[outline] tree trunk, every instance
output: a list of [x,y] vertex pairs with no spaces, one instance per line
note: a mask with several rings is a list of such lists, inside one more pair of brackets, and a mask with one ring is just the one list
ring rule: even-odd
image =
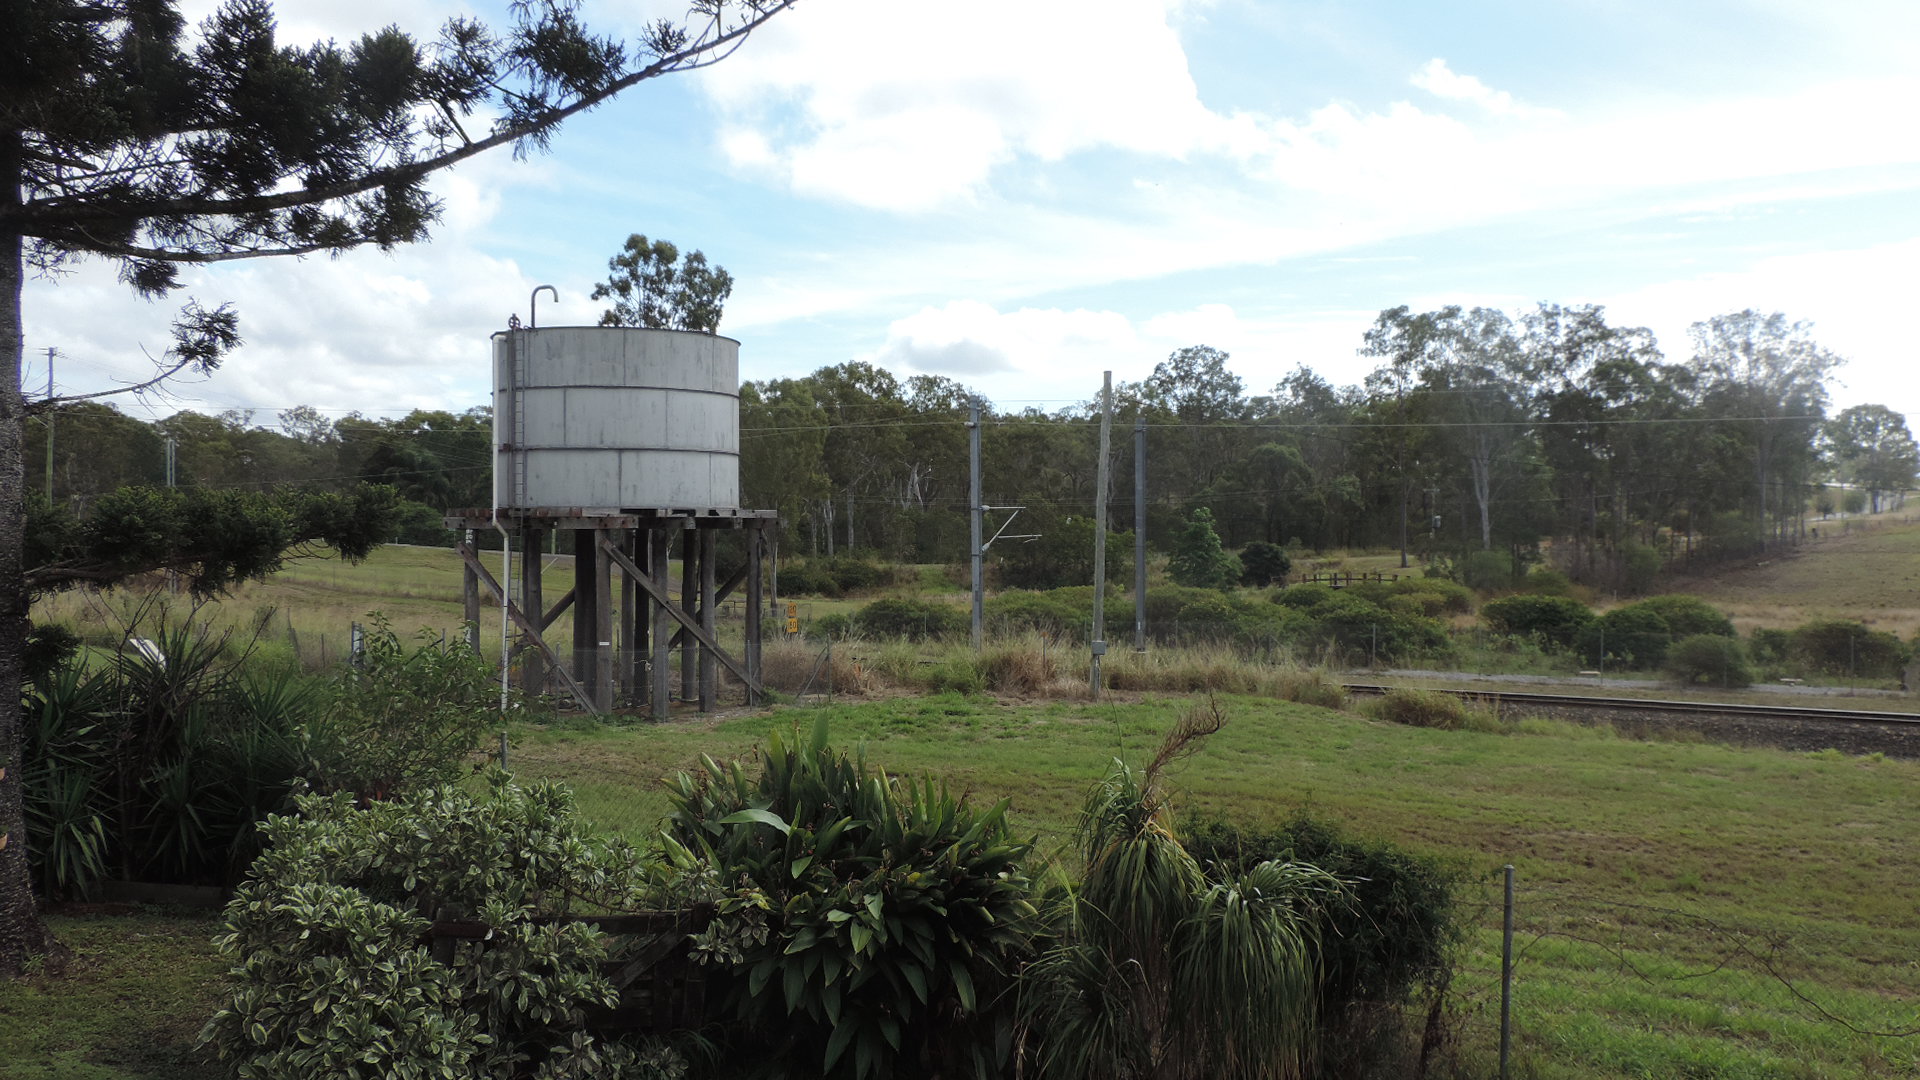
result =
[[[0,230],[0,363],[6,367],[0,374],[0,980],[19,976],[30,958],[57,947],[38,915],[33,895],[24,816],[23,721],[20,697],[21,663],[28,612],[23,575],[24,520],[23,403],[20,385],[24,344],[22,327],[23,241],[19,233]],[[0,133],[0,205],[20,206],[21,138],[17,132]]]

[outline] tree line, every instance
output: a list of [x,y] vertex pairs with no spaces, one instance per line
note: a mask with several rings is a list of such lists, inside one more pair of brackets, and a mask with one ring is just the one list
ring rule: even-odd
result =
[[[1110,504],[1116,530],[1134,522],[1131,429],[1144,423],[1147,462],[1146,517],[1149,542],[1166,549],[1196,510],[1206,509],[1228,548],[1263,542],[1300,549],[1397,548],[1414,558],[1496,551],[1525,562],[1550,549],[1558,567],[1580,582],[1627,589],[1672,558],[1736,557],[1797,537],[1835,509],[1885,509],[1914,483],[1920,453],[1902,415],[1875,404],[1829,414],[1829,381],[1842,359],[1785,316],[1743,311],[1694,324],[1686,357],[1670,360],[1647,329],[1610,325],[1602,307],[1543,304],[1515,316],[1489,308],[1381,311],[1359,347],[1376,365],[1357,385],[1337,386],[1303,365],[1262,393],[1251,393],[1222,350],[1200,345],[1175,351],[1142,381],[1117,385]],[[969,386],[940,375],[902,376],[853,360],[800,376],[746,382],[741,389],[742,498],[750,507],[778,509],[786,552],[827,556],[861,550],[908,562],[957,562],[967,556]],[[161,483],[171,440],[176,484],[224,487],[391,485],[407,500],[395,539],[448,543],[440,511],[487,504],[492,455],[489,408],[332,419],[305,405],[281,412],[270,426],[247,412],[183,413],[146,424],[99,403],[78,402],[55,409],[54,497],[86,499],[127,483]],[[1059,410],[1001,410],[982,400],[983,503],[995,507],[987,528],[1014,536],[1078,534],[1094,507],[1099,409],[1094,401]],[[29,432],[28,461],[44,456],[45,424]]]

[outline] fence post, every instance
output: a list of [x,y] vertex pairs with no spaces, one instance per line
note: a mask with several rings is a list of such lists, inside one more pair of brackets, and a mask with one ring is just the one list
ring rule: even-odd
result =
[[1504,880],[1503,931],[1501,983],[1499,1071],[1501,1080],[1510,1080],[1511,1006],[1513,965],[1514,885],[1515,870],[1513,864],[1506,864],[1503,869]]

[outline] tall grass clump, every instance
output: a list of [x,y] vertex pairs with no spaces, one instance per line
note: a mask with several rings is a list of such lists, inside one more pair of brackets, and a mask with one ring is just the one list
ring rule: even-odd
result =
[[1382,720],[1407,726],[1443,730],[1467,730],[1485,732],[1504,732],[1506,728],[1491,710],[1473,705],[1455,695],[1437,691],[1398,688],[1387,691],[1373,707],[1374,713]]

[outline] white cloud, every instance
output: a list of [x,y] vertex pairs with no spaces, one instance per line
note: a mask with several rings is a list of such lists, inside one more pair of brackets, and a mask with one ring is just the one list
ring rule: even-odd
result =
[[992,376],[1008,376],[1052,378],[1067,370],[1101,370],[1138,352],[1139,341],[1127,318],[1111,311],[1022,308],[1005,314],[980,301],[964,300],[926,308],[890,324],[884,345],[864,358],[895,370],[945,375],[973,384]]
[[1048,3],[900,4],[885,0],[842,0],[797,8],[763,27],[743,53],[704,74],[702,84],[729,120],[729,130],[751,129],[759,142],[730,136],[722,145],[743,167],[773,167],[800,193],[895,210],[919,210],[950,203],[979,190],[993,168],[1023,154],[1048,163],[1083,150],[1104,147],[1175,157],[1225,142],[1228,123],[1202,106],[1167,4],[1157,0],[1057,0]]
[[1911,344],[1912,267],[1920,264],[1920,239],[1909,239],[1877,246],[1764,258],[1744,269],[1666,280],[1595,301],[1606,302],[1611,323],[1646,326],[1654,331],[1670,361],[1685,361],[1690,351],[1687,328],[1694,322],[1749,308],[1813,322],[1813,338],[1848,359],[1836,374],[1834,401],[1838,408],[1865,403],[1883,404],[1920,423],[1920,381]]
[[1562,115],[1558,110],[1521,104],[1508,91],[1491,89],[1477,77],[1453,73],[1445,59],[1435,58],[1413,75],[1410,80],[1413,85],[1444,99],[1468,101],[1497,116],[1523,118],[1555,118]]
[[1153,314],[1137,322],[1113,310],[1021,308],[1004,312],[984,302],[969,300],[924,308],[891,324],[884,345],[860,358],[903,374],[921,372],[947,375],[977,389],[1001,407],[1036,401],[1054,406],[1089,400],[1099,391],[1101,372],[1111,370],[1117,383],[1143,380],[1176,349],[1205,343],[1230,353],[1228,368],[1243,379],[1249,394],[1262,394],[1302,363],[1337,382],[1358,381],[1366,366],[1352,358],[1361,333],[1373,318],[1372,312],[1314,312],[1285,317],[1245,317],[1228,305],[1213,303]]

